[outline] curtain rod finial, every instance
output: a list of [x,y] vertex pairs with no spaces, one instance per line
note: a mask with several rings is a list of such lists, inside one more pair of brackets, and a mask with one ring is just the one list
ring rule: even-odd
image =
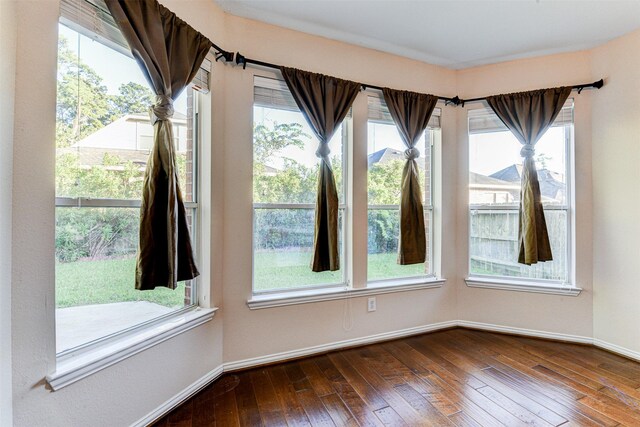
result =
[[238,65],[242,65],[244,70],[245,68],[246,70],[246,57],[239,52],[236,52],[235,57],[235,63]]
[[593,87],[594,87],[598,89],[602,88],[604,84],[604,80],[602,79],[599,80],[593,83]]
[[224,62],[227,63],[233,62],[235,53],[221,50],[218,52],[216,52],[216,56],[215,58],[216,62],[220,59],[224,59]]

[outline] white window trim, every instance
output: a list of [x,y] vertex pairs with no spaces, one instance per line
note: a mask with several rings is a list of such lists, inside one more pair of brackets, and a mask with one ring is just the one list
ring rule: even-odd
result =
[[502,277],[484,277],[475,276],[464,279],[467,287],[477,288],[513,291],[572,296],[579,296],[583,289],[569,284],[565,284],[558,282],[533,281],[516,279],[506,279]]
[[53,391],[59,390],[84,378],[123,360],[148,349],[158,344],[190,330],[211,320],[218,309],[195,307],[179,316],[173,316],[152,326],[124,334],[116,340],[107,344],[92,346],[83,351],[73,352],[63,357],[58,357],[56,365],[56,371],[46,377],[47,382]]
[[[51,390],[56,391],[154,346],[204,324],[212,320],[219,307],[212,306],[211,293],[211,280],[209,269],[206,267],[201,270],[201,275],[194,282],[193,304],[183,308],[98,339],[61,352],[56,354],[56,370],[45,378]],[[203,216],[203,208],[210,208],[211,200],[211,188],[200,159],[211,159],[210,144],[202,141],[211,141],[211,98],[201,95],[196,97],[193,107],[194,119],[194,148],[193,171],[195,178],[194,201],[184,203],[186,209],[195,209],[195,229],[202,231],[192,236],[197,257],[200,261],[210,259],[211,249],[208,240],[204,242],[200,235],[207,235],[203,230],[210,231],[211,219]],[[139,208],[142,200],[116,199],[102,199],[55,197],[55,207],[106,207]],[[201,66],[198,74],[192,83],[194,91],[209,94],[209,74],[215,60],[213,52],[209,51]],[[104,43],[109,39],[97,38],[110,48],[130,56],[128,49],[121,50],[117,48],[117,43]],[[83,26],[73,26],[74,30],[87,35]],[[66,3],[85,4],[72,0],[65,0]],[[201,121],[195,117],[207,117]]]
[[352,288],[344,287],[340,289],[331,288],[315,289],[297,290],[271,294],[255,295],[247,301],[248,307],[252,310],[295,305],[318,302],[384,294],[435,288],[441,288],[447,279],[428,277],[418,277],[416,278],[407,278],[396,280],[389,280],[377,283],[373,282],[369,284],[367,288]]
[[[468,287],[503,290],[573,296],[579,296],[583,289],[576,285],[575,264],[576,266],[575,253],[576,237],[575,222],[575,123],[572,118],[571,131],[566,135],[565,148],[565,155],[568,160],[566,177],[567,185],[564,205],[545,205],[543,210],[562,210],[566,212],[567,218],[567,282],[539,279],[532,279],[521,277],[478,275],[471,274],[471,258],[468,250],[467,257],[467,266],[469,275],[465,280]],[[468,205],[467,209],[469,234],[467,240],[468,248],[470,248],[470,230],[471,218],[470,211],[475,210],[518,210],[520,205],[506,205]],[[491,110],[486,103],[485,107],[467,111],[467,121],[471,111]],[[567,102],[573,102],[572,113],[575,106],[575,101],[572,97]],[[470,133],[467,129],[467,138]]]
[[[367,276],[366,288],[375,288],[383,284],[390,286],[401,286],[406,283],[414,283],[418,281],[445,280],[439,279],[440,271],[439,256],[434,249],[440,246],[435,241],[439,242],[440,228],[441,224],[435,207],[439,205],[439,192],[442,180],[435,177],[441,178],[440,167],[440,151],[442,144],[442,120],[443,110],[439,107],[434,110],[439,119],[439,127],[426,127],[424,133],[438,129],[439,133],[437,141],[433,136],[430,137],[431,153],[430,158],[431,162],[430,189],[430,201],[425,198],[424,211],[430,216],[428,233],[429,237],[429,257],[430,273],[418,276],[407,276],[388,279],[376,279],[370,280]],[[377,99],[379,103],[384,103],[384,99],[380,90],[368,89],[365,92],[367,96],[367,106],[369,106],[369,98]],[[400,209],[400,204],[394,205],[370,205],[367,199],[367,212],[371,209],[387,209],[391,210]],[[394,122],[371,118],[368,109],[367,114],[367,123],[372,122],[380,124],[388,124],[396,126]],[[367,174],[370,172],[367,167]]]
[[[252,279],[251,283],[252,297],[248,302],[257,299],[279,296],[283,298],[301,292],[323,295],[325,291],[332,292],[337,288],[346,288],[350,286],[350,266],[345,262],[340,266],[343,272],[342,281],[337,283],[322,283],[311,285],[300,284],[292,288],[280,288],[265,290],[255,290],[255,211],[262,209],[302,209],[315,210],[315,203],[260,203],[252,202]],[[342,241],[341,258],[346,259],[350,248],[347,237],[347,231],[351,226],[351,211],[348,205],[350,184],[346,181],[349,174],[349,142],[343,141],[342,148],[343,202],[338,204],[338,209],[342,214]],[[280,72],[262,70],[253,74],[252,89],[255,92],[256,82],[256,77],[273,80],[275,86],[287,87]],[[341,124],[347,135],[352,138],[352,121],[349,114]],[[270,107],[259,103],[259,107],[301,112],[298,108],[290,110],[282,106],[275,105]],[[252,109],[257,105],[253,96]]]

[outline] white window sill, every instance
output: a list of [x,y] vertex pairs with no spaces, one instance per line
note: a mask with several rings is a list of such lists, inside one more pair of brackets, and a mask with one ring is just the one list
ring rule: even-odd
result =
[[54,392],[110,366],[160,343],[189,330],[210,321],[213,317],[217,308],[197,308],[172,318],[107,344],[99,345],[77,354],[72,354],[58,358],[56,365],[56,371],[45,378],[47,382]]
[[577,296],[582,292],[582,288],[559,284],[548,284],[541,282],[522,281],[515,279],[509,279],[478,277],[471,277],[464,280],[468,287],[493,289],[502,290],[524,292],[538,293],[571,296]]
[[293,291],[279,293],[275,294],[255,295],[246,303],[251,310],[302,304],[343,299],[348,298],[409,291],[442,287],[447,279],[439,279],[431,278],[415,278],[396,281],[388,281],[377,283],[372,283],[366,288],[349,289],[345,288],[333,288]]

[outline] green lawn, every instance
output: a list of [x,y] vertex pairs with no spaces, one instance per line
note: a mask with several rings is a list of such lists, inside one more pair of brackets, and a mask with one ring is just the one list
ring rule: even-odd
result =
[[[311,254],[307,252],[290,252],[286,251],[266,252],[255,253],[254,260],[256,266],[255,277],[256,281],[255,286],[256,291],[275,289],[283,289],[311,285],[334,284],[342,282],[342,271],[315,273],[311,271],[309,267]],[[368,274],[369,280],[378,280],[397,277],[415,276],[424,274],[424,264],[405,266],[398,265],[396,261],[398,255],[394,253],[368,255]]]
[[[184,282],[177,289],[157,288],[152,291],[137,291],[134,287],[135,258],[56,263],[56,303],[58,308],[95,304],[130,301],[147,301],[170,307],[182,307],[184,299]],[[263,252],[255,254],[256,270],[256,290],[280,289],[337,283],[342,282],[342,271],[315,273],[309,269],[310,254],[303,252]],[[369,257],[368,273],[371,280],[418,275],[423,274],[424,265],[401,266],[396,265],[396,254],[376,254]]]
[[168,307],[181,307],[184,303],[184,283],[180,283],[174,291],[167,288],[157,288],[151,291],[139,291],[134,288],[135,258],[121,259],[100,260],[92,261],[80,261],[56,264],[56,307],[60,308],[84,305],[131,301],[148,301]]

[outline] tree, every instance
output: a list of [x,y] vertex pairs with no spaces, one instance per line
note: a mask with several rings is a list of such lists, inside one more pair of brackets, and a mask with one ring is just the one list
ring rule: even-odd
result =
[[128,114],[139,113],[147,113],[151,105],[155,104],[155,96],[151,90],[147,87],[134,82],[130,82],[119,86],[119,93],[111,98],[111,110],[117,118],[121,117]]
[[107,92],[107,87],[102,84],[102,78],[90,67],[82,62],[78,57],[69,47],[68,42],[64,37],[60,37],[58,45],[57,114],[56,139],[57,147],[61,148],[70,146],[111,122],[113,114],[109,107],[109,96]]
[[268,126],[264,124],[259,124],[254,126],[254,161],[258,164],[265,165],[269,158],[280,152],[284,149],[291,146],[297,147],[303,149],[305,144],[303,139],[309,139],[311,136],[303,132],[302,127],[299,123],[280,124],[274,121],[272,126]]

